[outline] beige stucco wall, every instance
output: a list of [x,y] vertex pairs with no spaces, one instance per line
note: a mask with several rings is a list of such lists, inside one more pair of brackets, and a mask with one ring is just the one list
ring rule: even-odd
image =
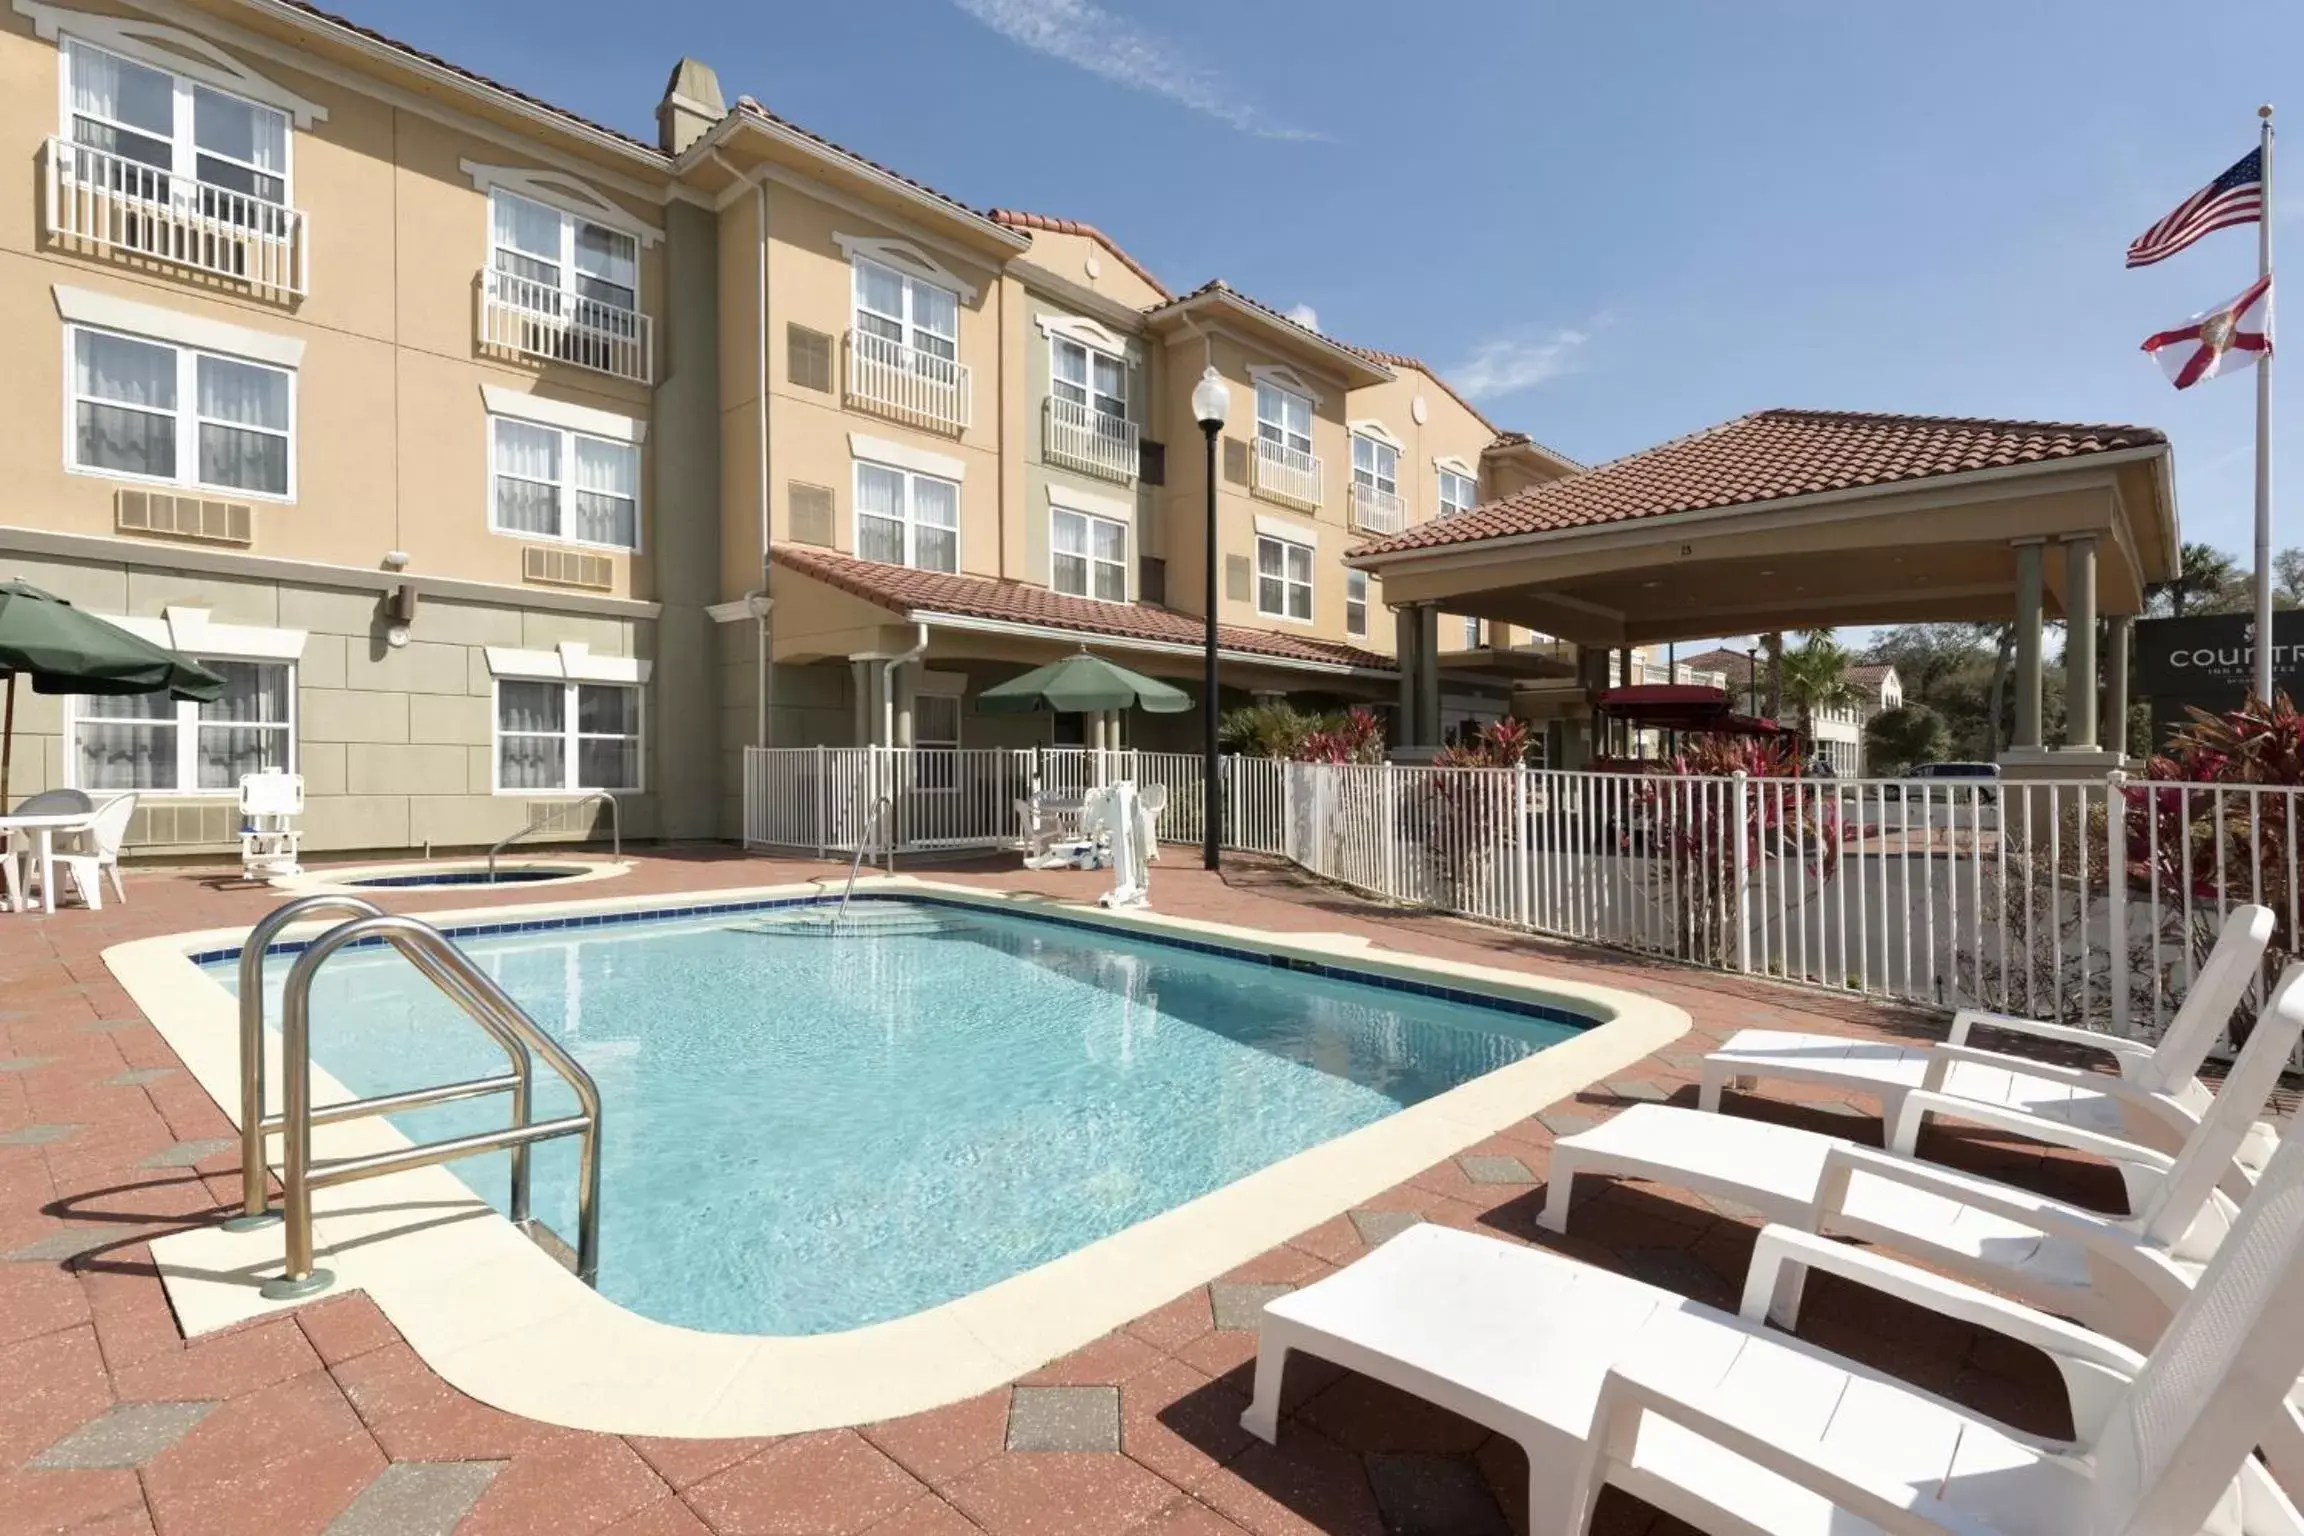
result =
[[[290,200],[306,216],[309,295],[277,303],[169,266],[53,247],[41,232],[42,140],[59,132],[59,48],[35,36],[28,17],[0,10],[0,142],[26,171],[19,196],[0,200],[0,332],[18,340],[0,377],[0,456],[15,494],[4,521],[96,535],[113,532],[116,479],[66,470],[59,416],[65,409],[65,351],[53,287],[66,284],[300,341],[305,348],[296,383],[293,501],[225,494],[256,506],[254,553],[373,568],[388,548],[410,551],[420,572],[520,585],[522,540],[488,531],[487,427],[480,386],[491,383],[646,419],[648,390],[582,369],[485,354],[477,343],[477,278],[487,259],[488,199],[458,162],[537,165],[543,160],[329,80],[253,56],[245,62],[279,84],[326,107],[327,118],[292,132]],[[643,554],[614,557],[616,594],[652,596],[646,525],[653,511],[643,452]],[[662,246],[641,249],[641,307],[658,313],[663,297]],[[660,224],[661,208],[625,197],[627,213]]]
[[1106,244],[1087,236],[1047,230],[1030,230],[1031,244],[1027,259],[1034,264],[1132,310],[1142,310],[1164,302],[1169,296],[1141,277]]
[[[208,609],[213,622],[306,632],[296,669],[296,769],[305,776],[309,809],[300,823],[308,852],[485,845],[519,828],[543,797],[492,793],[492,677],[484,650],[488,645],[545,651],[575,641],[599,656],[651,656],[654,626],[646,621],[542,612],[489,603],[430,599],[419,605],[406,647],[386,645],[375,593],[282,581],[184,573],[149,564],[9,556],[6,569],[99,615],[151,618],[174,606]],[[19,688],[12,798],[66,783],[63,700]],[[234,797],[146,794],[132,835],[131,851],[158,854],[210,851],[237,843],[172,834],[156,827],[152,808],[183,805],[215,807],[209,830],[228,829]],[[644,793],[620,795],[625,837],[657,836],[657,800]],[[648,783],[659,776],[661,735],[650,728],[644,746]]]

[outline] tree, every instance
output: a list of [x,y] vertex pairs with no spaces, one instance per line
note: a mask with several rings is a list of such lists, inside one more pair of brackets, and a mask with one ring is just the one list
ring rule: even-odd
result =
[[2304,548],[2291,548],[2277,552],[2273,558],[2274,594],[2276,606],[2287,608],[2304,607]]
[[2149,612],[2183,618],[2187,613],[2217,613],[2243,611],[2251,605],[2248,580],[2232,557],[2206,543],[2187,543],[2182,546],[2180,572],[2172,581],[2154,584],[2147,591]]
[[1799,645],[1781,652],[1777,664],[1783,701],[1793,710],[1803,737],[1813,743],[1815,716],[1821,711],[1855,705],[1863,699],[1863,691],[1847,674],[1854,661],[1854,655],[1836,641],[1829,630],[1803,631]]
[[1942,760],[1950,735],[1943,717],[1926,703],[1910,702],[1874,716],[1864,727],[1868,756],[1884,771],[1902,772],[1920,763]]

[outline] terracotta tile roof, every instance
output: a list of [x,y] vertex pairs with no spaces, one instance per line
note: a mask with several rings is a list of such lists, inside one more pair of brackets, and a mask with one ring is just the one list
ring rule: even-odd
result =
[[[777,564],[900,614],[942,613],[1058,629],[1091,636],[1191,645],[1200,645],[1205,633],[1200,619],[1143,603],[1118,604],[1071,596],[1013,580],[928,571],[867,561],[810,546],[779,544],[771,552]],[[1226,651],[1322,665],[1393,670],[1391,658],[1350,645],[1225,624],[1219,628],[1219,645]]]
[[1468,399],[1456,390],[1439,372],[1415,357],[1353,345],[1350,349],[1372,361],[1388,367],[1414,369],[1427,376],[1493,434],[1500,432],[1493,421]]
[[1526,432],[1508,430],[1498,432],[1492,442],[1482,451],[1487,452],[1504,451],[1520,447],[1532,447],[1550,458],[1579,470],[1586,468],[1580,461],[1547,445],[1537,442]]
[[893,168],[850,150],[804,127],[769,110],[748,94],[738,97],[732,112],[744,114],[775,125],[834,155],[891,178],[981,223],[994,223],[983,213],[961,201]]
[[1698,654],[1678,657],[1678,664],[1699,671],[1724,673],[1735,686],[1741,686],[1747,681],[1751,668],[1751,660],[1745,653],[1724,648],[1716,648]]
[[1089,238],[1102,244],[1127,267],[1166,299],[1173,297],[1171,290],[1151,272],[1096,226],[1081,221],[1011,209],[994,207],[986,211],[986,216],[996,223],[1022,230],[1040,230]]
[[1847,679],[1876,693],[1895,669],[1888,664],[1859,664],[1847,668],[1845,674]]
[[1146,313],[1154,315],[1181,307],[1207,295],[1220,293],[1328,348],[1347,355],[1381,371],[1387,371],[1390,366],[1364,350],[1304,325],[1269,305],[1233,287],[1223,279],[1217,277],[1161,305],[1153,306]]
[[1359,548],[1355,559],[1494,538],[1623,522],[1697,510],[1754,504],[1844,489],[1875,486],[2165,444],[2161,431],[2137,426],[2069,424],[1783,409],[1754,413]]
[[276,0],[280,7],[328,27],[347,32],[420,62],[446,71],[488,92],[504,95],[592,132],[607,135],[668,164],[669,160],[655,145],[607,125],[601,124],[503,83],[302,0]]

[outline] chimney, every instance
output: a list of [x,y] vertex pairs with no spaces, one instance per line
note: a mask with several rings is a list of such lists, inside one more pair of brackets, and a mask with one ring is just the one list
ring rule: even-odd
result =
[[656,112],[660,147],[668,153],[679,154],[691,146],[727,113],[715,71],[700,60],[685,56],[674,67]]

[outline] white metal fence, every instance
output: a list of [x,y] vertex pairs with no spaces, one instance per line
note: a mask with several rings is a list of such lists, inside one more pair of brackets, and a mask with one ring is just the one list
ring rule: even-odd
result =
[[970,426],[971,398],[971,369],[966,365],[933,352],[914,348],[865,331],[848,331],[846,397],[851,404],[941,431],[958,433]]
[[[1282,855],[1315,875],[1406,905],[1717,968],[1940,1007],[1977,1006],[2153,1037],[2170,1019],[2231,905],[2254,901],[2274,909],[2278,963],[2295,948],[2304,811],[2298,790],[2105,779],[2046,782],[1780,779],[1291,763],[1232,757],[1224,759],[1225,847]],[[1161,840],[1197,844],[1205,823],[1201,760],[1196,754],[1055,749],[958,752],[820,748],[746,753],[746,841],[825,854],[852,851],[888,795],[897,851],[1014,846],[1025,832],[1020,805],[1034,790],[1075,791],[1118,776],[1166,787]]]
[[52,137],[46,144],[44,188],[46,228],[52,237],[68,245],[109,249],[234,280],[268,299],[290,299],[306,293],[306,219],[300,210],[247,193],[210,184],[89,145]]
[[483,345],[512,352],[554,359],[644,384],[652,382],[652,318],[635,310],[568,292],[559,287],[492,268],[484,270],[481,319]]

